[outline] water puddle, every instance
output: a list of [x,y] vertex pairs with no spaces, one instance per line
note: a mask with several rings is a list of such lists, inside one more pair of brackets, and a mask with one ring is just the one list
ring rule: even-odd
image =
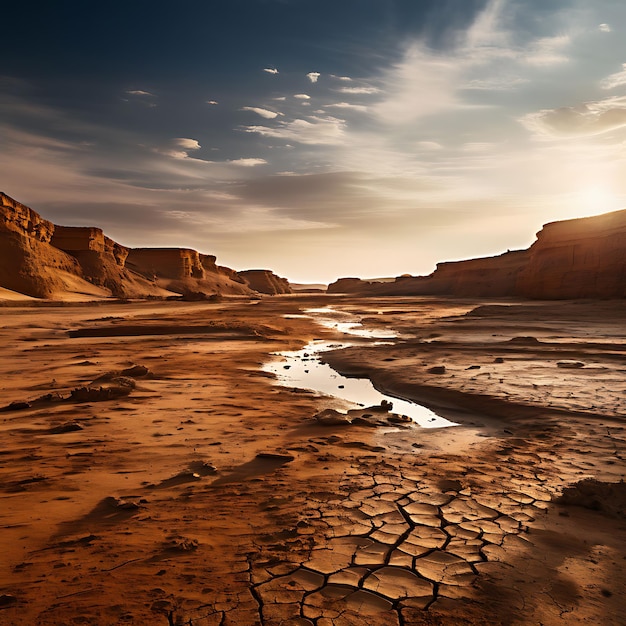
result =
[[[383,400],[393,403],[393,413],[408,416],[417,424],[423,427],[443,427],[456,425],[419,404],[386,395],[376,390],[369,379],[344,377],[328,365],[320,361],[320,355],[326,351],[351,347],[352,343],[340,343],[315,340],[299,351],[276,353],[277,358],[263,365],[263,370],[276,375],[277,383],[283,386],[304,388],[349,402],[361,407],[379,405]],[[345,334],[365,338],[391,340],[397,338],[388,332],[364,329],[354,316],[328,307],[323,309],[312,309],[305,311],[323,326],[339,330]],[[381,345],[382,341],[373,341],[373,345]]]

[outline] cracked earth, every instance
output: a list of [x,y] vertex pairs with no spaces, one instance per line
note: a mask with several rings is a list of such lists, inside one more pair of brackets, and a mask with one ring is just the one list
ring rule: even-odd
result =
[[[270,352],[299,348],[314,337],[334,338],[305,318],[287,319],[282,316],[311,306],[310,300],[273,299],[257,304],[173,305],[82,307],[41,312],[25,309],[4,311],[2,404],[30,400],[54,390],[64,401],[40,400],[1,413],[3,435],[0,527],[4,559],[0,575],[0,624],[151,624],[201,626],[298,626],[538,624],[621,624],[625,607],[622,591],[626,583],[624,491],[624,343],[621,312],[604,311],[593,335],[611,344],[610,353],[589,348],[590,320],[576,336],[581,345],[576,355],[584,364],[575,389],[570,370],[563,372],[539,350],[508,351],[497,375],[519,392],[526,385],[531,403],[500,403],[506,396],[472,397],[471,410],[458,406],[456,392],[476,384],[471,366],[492,364],[498,347],[469,345],[472,336],[485,343],[485,329],[497,329],[499,342],[531,331],[545,343],[558,333],[570,346],[573,333],[565,309],[538,328],[537,313],[504,323],[464,318],[474,303],[423,304],[392,301],[375,322],[440,336],[445,345],[362,346],[343,353],[343,369],[366,363],[384,382],[432,389],[432,376],[420,370],[445,362],[434,406],[462,426],[447,429],[319,423],[314,416],[328,408],[352,408],[304,389],[279,387],[260,368]],[[127,396],[80,402],[69,392],[111,372],[128,370],[138,376]],[[123,335],[132,320],[133,328],[172,323],[185,326],[185,335]],[[71,341],[67,329],[105,327],[107,336]],[[552,394],[543,398],[534,386],[537,369],[545,381],[549,371]],[[341,306],[370,312],[367,303],[348,301]],[[206,338],[208,317],[220,327]],[[604,406],[587,399],[607,397]]]

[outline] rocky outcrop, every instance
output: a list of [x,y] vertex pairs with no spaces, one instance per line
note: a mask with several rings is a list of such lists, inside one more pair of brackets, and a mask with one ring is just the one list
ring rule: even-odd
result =
[[126,261],[126,265],[143,276],[155,281],[160,285],[165,288],[187,296],[215,295],[228,294],[251,295],[252,291],[247,284],[238,278],[234,270],[217,266],[215,256],[202,254],[192,249],[174,248],[141,248],[130,250]]
[[0,230],[7,232],[14,232],[28,237],[34,240],[42,242],[49,243],[55,229],[55,225],[51,222],[40,217],[35,211],[11,198],[2,192],[0,192]]
[[626,298],[626,209],[598,216],[546,224],[537,235],[537,240],[529,250],[529,260],[517,280],[516,293],[526,297],[540,299],[563,298]]
[[79,283],[82,279],[82,269],[75,258],[54,247],[49,243],[53,235],[55,227],[53,223],[43,219],[35,211],[0,192],[0,286],[29,296],[41,298],[50,298],[66,288],[68,276]]
[[0,287],[29,296],[52,299],[65,298],[70,294],[80,294],[90,297],[111,297],[137,298],[178,294],[201,296],[228,294],[252,295],[253,291],[234,270],[217,266],[215,256],[203,255],[194,250],[177,248],[129,249],[108,238],[100,228],[58,226],[40,217],[35,211],[0,192]]
[[340,278],[336,281],[328,285],[327,289],[327,293],[345,294],[356,293],[355,294],[368,292],[373,283],[358,278],[350,277]]
[[200,279],[205,277],[205,271],[198,252],[190,249],[176,248],[139,248],[130,250],[126,262],[128,267],[145,276],[152,279],[160,278],[179,279],[196,278]]
[[278,276],[269,270],[254,269],[237,272],[238,276],[246,281],[250,288],[260,293],[273,295],[284,294],[288,294],[293,293],[287,279]]
[[360,295],[446,295],[466,297],[502,297],[509,296],[542,299],[603,298],[626,298],[626,209],[599,216],[549,223],[537,234],[537,240],[529,249],[509,252],[496,256],[461,261],[440,263],[430,276],[402,276],[390,283],[370,282],[352,278],[340,279],[328,287],[329,293],[350,293]]

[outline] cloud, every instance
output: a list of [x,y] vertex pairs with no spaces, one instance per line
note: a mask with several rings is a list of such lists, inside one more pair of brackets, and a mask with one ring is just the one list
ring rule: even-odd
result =
[[563,107],[555,109],[546,109],[524,116],[520,120],[523,125],[540,137],[552,139],[559,138],[594,136],[626,127],[626,96],[622,96],[583,104],[576,107]]
[[331,78],[341,81],[348,82],[352,81],[352,78],[347,76],[340,76],[332,74],[331,73]]
[[278,116],[282,116],[283,114],[279,112],[272,111],[267,109],[256,107],[251,107],[247,106],[242,108],[239,110],[253,112],[266,119],[274,119]]
[[218,105],[218,102],[214,100],[210,100],[206,101],[206,104],[212,105],[213,106]]
[[432,141],[419,141],[416,145],[417,148],[421,150],[427,150],[431,151],[435,150],[440,150],[444,147],[440,143]]
[[171,140],[169,146],[163,149],[157,149],[157,152],[178,159],[184,159],[189,157],[189,151],[199,150],[201,147],[197,140],[189,138],[176,138]]
[[536,66],[546,66],[560,64],[568,62],[570,58],[564,54],[564,49],[568,47],[571,43],[571,38],[567,35],[562,35],[558,36],[540,38],[531,43],[523,56],[524,62]]
[[267,73],[275,75],[279,73],[279,71],[275,68],[264,68],[263,71]]
[[253,167],[261,165],[267,164],[267,160],[260,158],[241,158],[238,159],[227,161],[232,164],[243,167]]
[[328,108],[335,108],[352,110],[356,111],[365,112],[368,110],[368,107],[364,105],[360,105],[343,102],[338,102],[340,103],[336,103],[325,105]]
[[127,90],[125,93],[129,95],[144,97],[157,97],[152,93],[147,91],[141,90]]
[[318,72],[311,72],[307,74],[307,78],[313,83],[316,83],[318,80],[321,74]]
[[603,23],[598,26],[598,30],[604,33],[608,33],[612,32],[612,29],[609,24]]
[[310,96],[306,94],[300,93],[298,94],[294,94],[293,98],[304,100],[309,100],[310,98]]
[[341,87],[338,91],[345,94],[362,95],[368,95],[380,93],[381,90],[379,88],[371,86],[363,86],[359,87]]
[[622,71],[613,74],[601,81],[601,87],[606,90],[610,90],[615,88],[626,84],[626,62],[622,66]]
[[496,76],[482,79],[472,79],[463,84],[460,85],[460,89],[483,91],[507,91],[514,90],[530,82],[529,78],[525,78],[511,75],[513,76]]
[[307,119],[299,119],[281,122],[275,127],[255,126],[242,127],[243,132],[258,134],[265,137],[287,140],[309,145],[338,145],[344,142],[345,126],[345,121],[331,116],[325,117],[312,116]]

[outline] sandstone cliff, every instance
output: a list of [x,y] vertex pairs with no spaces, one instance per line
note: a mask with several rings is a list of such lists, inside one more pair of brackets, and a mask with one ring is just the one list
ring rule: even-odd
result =
[[537,235],[537,240],[529,250],[529,260],[517,279],[516,294],[539,299],[562,298],[626,298],[626,209],[593,217],[546,224]]
[[137,298],[174,295],[253,294],[251,288],[234,270],[217,266],[215,257],[187,249],[129,249],[110,239],[99,228],[58,226],[40,217],[35,211],[0,192],[0,287],[38,298],[67,299],[71,296]]
[[269,270],[264,270],[254,269],[237,272],[239,277],[246,281],[250,288],[260,293],[273,295],[284,294],[288,294],[293,293],[287,279],[279,277]]
[[475,297],[498,297],[509,296],[542,299],[599,298],[626,298],[626,209],[599,216],[549,223],[537,235],[537,241],[527,250],[509,252],[496,256],[453,262],[440,263],[430,276],[402,276],[390,283],[369,282],[353,278],[340,279],[328,287],[328,293],[349,293],[361,295],[445,295]]
[[142,275],[154,281],[163,287],[185,295],[198,294],[212,295],[219,294],[228,294],[251,295],[252,291],[247,284],[235,278],[237,273],[229,268],[223,268],[215,264],[216,257],[209,255],[204,255],[192,249],[174,248],[140,248],[130,249],[126,262],[127,266]]

